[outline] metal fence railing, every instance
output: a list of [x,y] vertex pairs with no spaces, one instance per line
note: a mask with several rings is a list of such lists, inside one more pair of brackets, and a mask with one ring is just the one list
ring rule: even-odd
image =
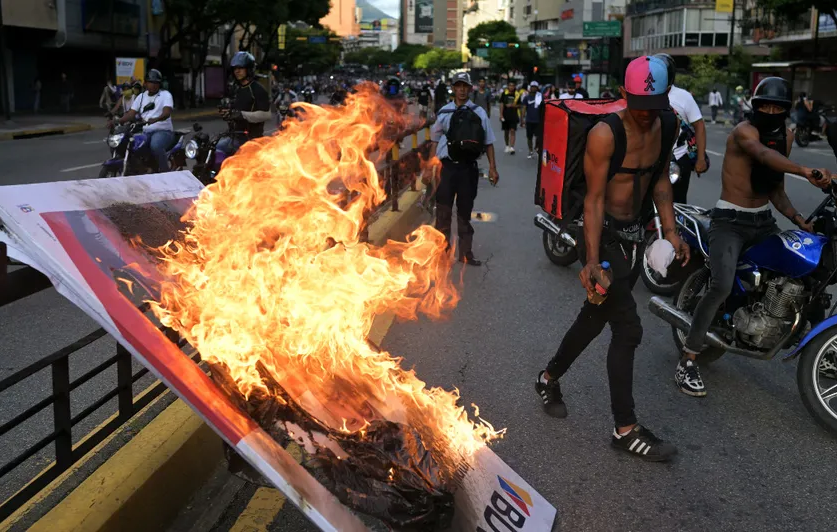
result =
[[[48,372],[51,384],[46,395],[21,411],[8,413],[12,418],[0,425],[0,438],[47,409],[52,409],[52,430],[33,444],[18,451],[14,458],[0,465],[0,483],[4,483],[11,473],[49,446],[53,447],[53,463],[0,505],[0,523],[7,518],[55,479],[70,468],[112,433],[161,394],[166,386],[158,381],[139,395],[133,394],[133,384],[149,373],[146,367],[133,373],[131,352],[118,344],[113,355],[75,379],[71,379],[70,362],[74,354],[108,334],[102,327],[0,380],[0,394],[16,387],[25,391],[25,380],[35,375]],[[416,187],[416,180],[421,168],[421,160],[428,160],[429,142],[429,124],[425,122],[399,135],[392,149],[380,157],[378,168],[388,199],[378,210],[399,210],[398,197],[403,190]],[[10,262],[5,244],[0,241],[0,308],[52,287],[49,279],[33,268],[25,266],[9,271]],[[74,390],[113,367],[116,366],[116,381],[103,395],[74,415],[71,407]],[[73,445],[75,427],[116,397],[118,405],[117,414]],[[198,363],[201,356],[174,332],[161,327],[162,331]],[[411,139],[411,147],[401,153],[400,144],[407,138]],[[147,312],[147,304],[139,308]],[[419,138],[424,129],[424,140]]]

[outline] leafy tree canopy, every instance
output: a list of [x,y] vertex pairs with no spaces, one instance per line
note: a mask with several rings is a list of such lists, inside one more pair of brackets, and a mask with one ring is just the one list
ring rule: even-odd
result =
[[[496,73],[506,73],[516,70],[524,72],[531,72],[534,67],[539,65],[540,59],[536,52],[525,43],[521,43],[516,33],[514,26],[505,21],[487,21],[479,24],[469,30],[467,44],[469,51],[474,55],[479,48],[488,50],[486,59],[490,64],[490,70]],[[518,47],[498,48],[491,47],[491,42],[505,42],[519,45]]]
[[[275,49],[270,58],[273,63],[277,65],[277,70],[285,77],[291,77],[297,75],[308,75],[324,73],[339,63],[342,47],[337,35],[332,30],[311,28],[307,30],[300,30],[292,28],[288,28],[286,36],[286,44],[284,50]],[[314,44],[307,42],[308,36],[324,36],[329,40],[324,44]]]
[[436,70],[451,70],[461,68],[463,63],[461,51],[453,50],[449,50],[434,48],[420,55],[415,58],[413,65],[414,69],[427,71]]

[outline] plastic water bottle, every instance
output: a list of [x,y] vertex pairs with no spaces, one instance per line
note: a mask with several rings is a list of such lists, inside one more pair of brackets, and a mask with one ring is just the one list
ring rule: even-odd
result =
[[594,285],[594,290],[593,294],[588,295],[588,301],[593,304],[600,305],[606,300],[609,288],[613,279],[613,275],[608,261],[603,261],[600,266],[600,268],[594,271],[592,278]]

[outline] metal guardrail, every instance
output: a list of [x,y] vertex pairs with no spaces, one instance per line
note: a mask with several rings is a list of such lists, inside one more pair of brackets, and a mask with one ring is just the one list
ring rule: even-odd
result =
[[[40,372],[49,370],[51,377],[51,393],[0,426],[0,438],[51,406],[53,413],[53,431],[6,463],[0,465],[0,481],[22,464],[50,445],[54,445],[54,462],[12,496],[0,504],[0,523],[7,518],[55,479],[71,467],[117,429],[161,394],[166,388],[163,382],[158,382],[136,398],[133,393],[133,384],[146,375],[149,371],[146,367],[133,374],[131,353],[118,343],[114,355],[75,379],[70,380],[70,356],[108,334],[102,327],[74,342],[21,369],[0,381],[0,393],[20,384],[28,378]],[[382,158],[378,168],[389,202],[382,204],[379,210],[399,211],[398,196],[407,188],[416,190],[416,177],[421,167],[421,159],[427,160],[430,143],[429,122],[425,121],[409,131],[399,133],[391,150]],[[10,262],[5,243],[0,242],[0,308],[51,287],[50,279],[27,265],[9,273]],[[73,391],[115,365],[117,370],[117,379],[114,387],[73,417],[71,409],[71,395]],[[73,446],[73,428],[115,398],[119,399],[117,415],[90,433],[77,445]],[[172,330],[160,327],[163,332],[182,349],[190,346]],[[400,155],[399,144],[409,136],[412,140],[411,149]],[[418,133],[425,129],[425,140],[419,144]],[[195,350],[191,358],[200,363],[200,354]],[[148,309],[147,303],[139,308],[143,313]]]
[[[129,351],[118,344],[114,355],[75,379],[70,381],[70,356],[108,334],[102,327],[74,342],[21,369],[0,381],[0,393],[20,384],[29,377],[48,369],[51,376],[51,393],[0,426],[0,436],[5,435],[45,409],[53,407],[53,431],[6,463],[0,465],[0,480],[49,445],[54,444],[54,463],[0,505],[0,521],[4,520],[62,473],[67,470],[135,414],[145,407],[165,390],[165,385],[159,382],[138,398],[134,397],[132,385],[148,373],[147,367],[132,373],[132,358]],[[51,287],[50,281],[31,267],[26,266],[8,273],[9,261],[5,244],[0,242],[0,307]],[[117,372],[117,383],[108,392],[73,417],[71,409],[71,393],[115,364]],[[118,401],[118,415],[89,434],[77,445],[73,446],[73,428],[114,398]],[[177,341],[177,335],[161,328],[172,340]],[[177,346],[183,347],[186,342],[180,341]],[[140,310],[147,310],[146,304]],[[197,353],[192,357],[198,359]]]

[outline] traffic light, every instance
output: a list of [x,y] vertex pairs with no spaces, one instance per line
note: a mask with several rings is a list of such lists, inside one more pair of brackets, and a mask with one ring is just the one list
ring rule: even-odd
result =
[[486,42],[485,45],[485,47],[490,47],[490,43],[488,42]]
[[517,48],[519,48],[520,44],[518,43],[514,43],[514,47]]
[[538,72],[538,66],[534,66],[533,70],[535,74],[536,73]]

